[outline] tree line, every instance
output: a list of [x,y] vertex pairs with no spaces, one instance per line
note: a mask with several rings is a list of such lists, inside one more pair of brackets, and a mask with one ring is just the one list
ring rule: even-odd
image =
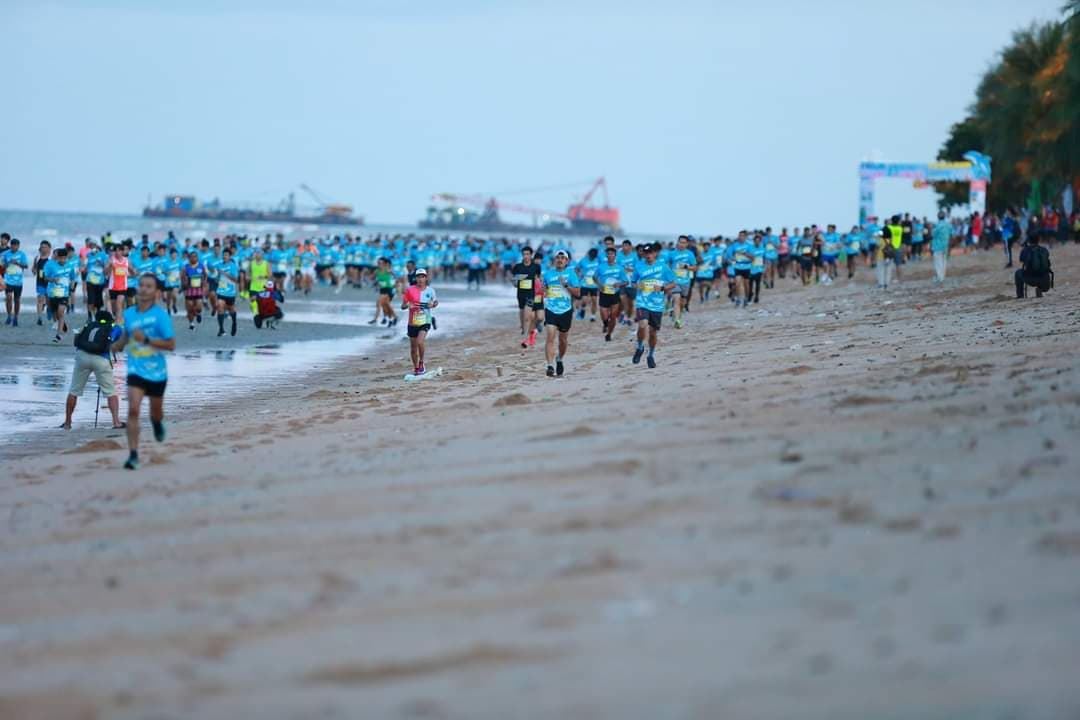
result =
[[[1034,211],[1044,203],[1060,205],[1062,192],[1070,183],[1080,199],[1080,0],[1069,0],[1064,7],[1062,20],[1035,24],[1014,33],[1011,41],[981,79],[967,117],[953,125],[937,156],[939,160],[958,160],[968,150],[981,151],[993,158],[993,179],[988,190],[988,209],[996,213],[1025,203]],[[968,203],[967,184],[943,183],[935,185],[942,208]]]

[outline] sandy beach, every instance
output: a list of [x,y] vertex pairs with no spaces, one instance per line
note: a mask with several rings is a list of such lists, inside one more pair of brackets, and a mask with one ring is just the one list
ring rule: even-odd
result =
[[803,288],[784,280],[749,310],[696,302],[682,331],[664,323],[656,371],[633,365],[625,328],[605,344],[596,325],[575,320],[565,378],[546,379],[541,350],[521,351],[513,305],[471,336],[432,337],[428,365],[446,369],[442,377],[405,385],[408,345],[395,343],[187,419],[171,413],[168,442],[144,445],[142,470],[123,472],[124,439],[103,433],[68,451],[7,460],[0,482],[0,718],[922,718],[1066,718],[1080,716],[1080,359],[1080,248],[1053,249],[1057,288],[1043,298],[1017,301],[999,252],[952,258],[948,282],[934,286],[929,261],[904,267],[904,281],[882,293],[867,268],[851,283]]

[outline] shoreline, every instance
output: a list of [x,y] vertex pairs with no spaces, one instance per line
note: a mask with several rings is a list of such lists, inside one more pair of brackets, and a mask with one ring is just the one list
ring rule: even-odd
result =
[[[188,402],[177,408],[177,397],[184,398],[185,389],[173,381],[166,394],[166,417],[168,425],[197,425],[203,415],[246,417],[247,411],[236,412],[238,400],[242,407],[257,407],[286,397],[292,401],[303,400],[303,390],[331,380],[346,361],[385,363],[387,357],[409,358],[402,324],[392,330],[382,325],[370,326],[365,323],[374,307],[370,289],[336,295],[322,287],[310,299],[286,302],[286,317],[277,331],[253,329],[250,315],[238,316],[239,335],[217,338],[210,327],[200,327],[196,335],[189,334],[184,316],[174,317],[174,328],[179,348],[169,356],[171,365],[184,360],[214,358],[224,360],[221,372],[231,372],[228,362],[242,355],[304,355],[303,366],[290,371],[300,361],[280,358],[285,367],[270,378],[239,378],[222,399],[204,401],[197,407]],[[78,406],[71,431],[61,431],[53,427],[37,427],[26,431],[8,427],[0,438],[0,459],[8,460],[54,452],[78,452],[83,445],[96,443],[104,447],[127,444],[124,430],[113,430],[103,397],[98,429],[92,428],[93,404],[96,397],[96,382],[91,378]],[[80,327],[85,315],[80,314],[62,344],[54,345],[49,338],[48,328],[33,328],[34,335],[44,335],[31,343],[5,342],[14,351],[9,360],[16,364],[62,361],[65,365],[64,373],[50,373],[51,382],[63,388],[63,394],[53,400],[57,424],[63,419],[63,397],[70,379],[74,327]],[[501,310],[499,304],[509,297],[510,291],[494,285],[476,293],[452,283],[438,292],[451,303],[490,305],[478,314],[461,316],[453,311],[429,340],[437,345],[441,339],[470,331],[471,324]],[[289,321],[289,308],[313,315],[312,303],[332,304],[355,303],[360,311],[358,324]],[[123,390],[122,360],[116,367],[121,418],[126,420],[126,397]],[[246,371],[266,372],[252,362]],[[216,318],[204,317],[203,325],[216,324]],[[0,377],[4,377],[4,366],[0,363]],[[303,379],[291,378],[300,373]]]
[[830,718],[983,716],[997,708],[1025,708],[1024,718],[1057,718],[1080,710],[1074,674],[1080,598],[1080,452],[1074,441],[1080,416],[1080,250],[1054,250],[1057,288],[1043,298],[1017,301],[996,253],[954,257],[945,286],[932,286],[930,262],[905,266],[905,281],[880,294],[865,268],[855,283],[803,289],[783,280],[751,310],[696,304],[680,332],[665,317],[656,371],[632,365],[626,329],[605,344],[595,324],[575,320],[564,379],[545,378],[541,350],[520,351],[514,312],[488,318],[494,326],[432,344],[430,367],[443,366],[444,377],[405,385],[404,343],[377,362],[348,359],[318,375],[318,387],[291,387],[265,416],[235,406],[201,426],[177,423],[164,446],[147,445],[137,474],[118,470],[125,451],[97,447],[76,454],[12,461],[0,485],[0,504],[9,507],[0,620],[17,631],[0,633],[0,693],[14,717],[40,716],[62,699],[75,711],[124,718],[156,712],[213,718],[298,715],[317,707],[344,717],[357,708],[379,717],[656,717],[659,707],[692,717]]

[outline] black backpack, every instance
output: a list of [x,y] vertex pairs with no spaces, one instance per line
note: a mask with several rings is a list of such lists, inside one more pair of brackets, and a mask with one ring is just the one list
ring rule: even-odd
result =
[[1031,247],[1031,252],[1026,269],[1027,272],[1036,275],[1043,275],[1049,272],[1049,254],[1047,249],[1040,246]]
[[110,347],[110,338],[113,326],[111,323],[89,323],[76,334],[73,345],[78,349],[93,355],[104,355]]

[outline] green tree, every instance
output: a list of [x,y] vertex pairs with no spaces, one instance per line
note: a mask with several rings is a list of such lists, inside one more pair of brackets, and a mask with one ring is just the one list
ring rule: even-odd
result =
[[[1012,40],[981,79],[967,119],[953,126],[939,153],[939,159],[958,160],[966,150],[980,150],[994,158],[994,176],[988,195],[989,208],[996,210],[1022,203],[1035,179],[1054,197],[1063,185],[1080,176],[1080,4],[1080,0],[1069,0],[1064,9],[1066,20],[1033,25],[1014,33]],[[941,195],[940,205],[947,206],[965,202],[964,189],[943,185],[936,188]]]

